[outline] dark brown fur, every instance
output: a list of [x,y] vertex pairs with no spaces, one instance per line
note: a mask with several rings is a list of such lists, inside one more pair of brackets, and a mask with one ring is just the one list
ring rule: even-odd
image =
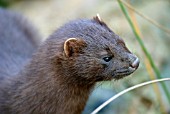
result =
[[[30,61],[26,63],[25,67],[19,69],[21,70],[12,77],[11,75],[9,79],[5,78],[1,84],[0,89],[0,110],[1,114],[80,114],[83,110],[91,90],[92,90],[96,82],[101,81],[115,79],[119,79],[134,72],[137,68],[139,63],[137,65],[134,69],[133,64],[137,57],[131,53],[126,47],[122,39],[108,28],[106,24],[95,17],[95,19],[87,19],[71,21],[60,28],[51,35],[37,50],[33,55]],[[111,60],[107,62],[105,61],[104,57],[111,57]],[[22,33],[22,29],[19,31],[17,31]],[[15,37],[11,37],[11,39],[15,39]],[[31,36],[28,37],[28,41]]]

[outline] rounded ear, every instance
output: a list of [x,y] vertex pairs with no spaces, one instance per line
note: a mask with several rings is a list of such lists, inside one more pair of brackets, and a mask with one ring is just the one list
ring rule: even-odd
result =
[[81,39],[77,38],[71,38],[67,39],[64,43],[64,52],[66,57],[70,57],[74,55],[78,55],[76,54],[81,53],[83,47],[87,46],[86,45],[85,41]]
[[99,21],[100,22],[102,22],[102,20],[98,12],[97,15],[93,18]]
[[94,18],[93,16],[93,20],[102,26],[106,27],[111,33],[112,31],[107,25],[101,18],[99,14],[97,14]]
[[104,20],[103,22],[99,14],[97,14],[94,18],[93,16],[93,20],[94,20],[98,23],[103,26],[107,26],[104,22]]

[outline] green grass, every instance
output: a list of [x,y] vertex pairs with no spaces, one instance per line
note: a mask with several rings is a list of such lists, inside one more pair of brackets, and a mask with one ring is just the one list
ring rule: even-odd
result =
[[[120,1],[122,0],[117,0],[119,4],[122,11],[131,27],[132,30],[136,38],[136,39],[140,45],[143,51],[148,59],[150,63],[152,68],[153,68],[153,70],[155,73],[157,78],[160,78],[158,79],[162,78],[160,73],[153,60],[150,54],[146,48],[142,40],[141,39],[140,35],[139,35],[135,29],[135,27],[129,15],[122,2]],[[170,94],[165,83],[163,82],[161,82],[161,85],[169,102],[170,104]]]
[[14,0],[0,0],[0,7],[7,8],[13,1]]

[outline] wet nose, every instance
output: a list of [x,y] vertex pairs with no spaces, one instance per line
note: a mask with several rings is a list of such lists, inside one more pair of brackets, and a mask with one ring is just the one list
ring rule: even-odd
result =
[[131,65],[131,67],[137,69],[138,67],[140,62],[138,58],[136,58],[136,59]]

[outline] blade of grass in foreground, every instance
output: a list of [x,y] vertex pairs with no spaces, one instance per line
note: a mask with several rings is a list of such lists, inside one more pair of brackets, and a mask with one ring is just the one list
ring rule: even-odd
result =
[[[154,62],[151,56],[145,47],[144,44],[139,35],[135,29],[134,25],[129,15],[128,14],[128,13],[125,8],[121,1],[122,0],[117,0],[120,6],[120,7],[129,23],[132,29],[134,34],[136,37],[136,38],[140,45],[142,49],[149,61],[157,77],[157,78],[161,78],[161,75]],[[169,102],[170,104],[170,95],[166,85],[164,84],[166,83],[161,82],[161,85]]]
[[165,81],[170,81],[170,78],[162,78],[164,79],[159,79],[146,82],[139,84],[136,85],[122,91],[112,97],[105,102],[94,110],[91,114],[96,114],[97,113],[103,108],[111,102],[124,94],[128,92],[138,88],[144,86],[155,83]]
[[[131,0],[127,0],[127,3],[123,1],[122,2],[125,6],[127,6],[127,10],[129,12],[129,15],[130,16],[135,28],[135,31],[137,31],[138,34],[139,34],[139,35],[142,38],[142,34],[140,30],[137,20],[136,20],[135,12],[134,12],[136,9],[132,7],[131,5]],[[165,106],[164,106],[163,100],[162,100],[163,98],[162,99],[161,92],[160,92],[161,91],[160,89],[158,83],[157,84],[153,84],[153,90],[155,92],[155,95],[158,102],[159,102],[160,105],[160,111],[161,111],[161,113],[163,113],[163,114],[167,114],[165,113],[166,112]],[[146,55],[144,56],[144,63],[145,63],[145,66],[151,80],[153,80],[156,79],[154,72],[153,72],[153,70],[149,62],[148,58],[146,57]],[[127,6],[128,5],[131,6],[131,8],[130,8]],[[127,5],[125,5],[126,3]],[[133,8],[133,10],[131,8]],[[143,14],[142,14],[143,15]]]

